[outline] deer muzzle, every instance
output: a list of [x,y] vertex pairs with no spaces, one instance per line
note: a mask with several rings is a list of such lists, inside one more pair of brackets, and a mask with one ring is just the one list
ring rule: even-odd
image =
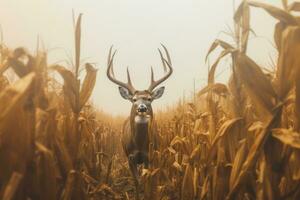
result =
[[143,113],[147,113],[148,109],[146,105],[142,103],[143,104],[139,104],[137,108],[137,112],[140,113],[145,114]]

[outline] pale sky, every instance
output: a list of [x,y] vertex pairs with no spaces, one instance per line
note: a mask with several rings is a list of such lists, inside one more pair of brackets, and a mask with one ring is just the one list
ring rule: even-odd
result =
[[[68,56],[73,55],[74,41],[73,34],[72,9],[77,13],[83,13],[82,28],[82,60],[98,64],[98,77],[92,100],[98,108],[115,115],[129,113],[131,104],[120,97],[117,86],[109,81],[106,76],[106,63],[109,47],[113,44],[118,50],[115,60],[115,75],[120,79],[126,80],[125,73],[126,67],[129,66],[134,86],[139,89],[147,89],[150,79],[150,66],[153,66],[157,78],[161,76],[163,72],[157,50],[161,43],[167,46],[173,62],[174,72],[170,79],[163,84],[166,88],[165,93],[162,98],[153,103],[154,109],[161,109],[178,101],[184,94],[189,95],[193,90],[195,78],[196,89],[203,87],[207,80],[207,66],[203,60],[209,47],[216,38],[229,39],[222,31],[228,31],[232,24],[233,0],[0,0],[0,24],[3,30],[5,43],[12,48],[22,46],[32,51],[35,50],[38,34],[49,51],[49,64],[68,59]],[[249,55],[262,65],[268,65],[270,61],[269,57],[276,55],[272,46],[273,40],[273,28],[275,21],[267,14],[259,9],[251,8],[251,24],[258,37],[251,36],[249,48]],[[222,73],[217,77],[217,81],[226,81],[229,73],[229,64],[225,61],[216,74]],[[280,0],[264,0],[266,2],[281,6]],[[235,0],[236,7],[239,1]]]

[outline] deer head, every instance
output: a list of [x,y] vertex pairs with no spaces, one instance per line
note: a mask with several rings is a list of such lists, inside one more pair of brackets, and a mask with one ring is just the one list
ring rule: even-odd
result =
[[169,78],[173,71],[170,56],[168,52],[166,46],[162,45],[166,55],[167,59],[165,59],[160,49],[158,49],[159,53],[164,69],[166,73],[163,77],[157,80],[154,80],[154,74],[151,66],[151,84],[147,90],[136,90],[132,84],[128,68],[127,69],[127,83],[120,81],[115,78],[113,67],[113,61],[116,51],[112,55],[112,47],[110,50],[108,58],[108,62],[107,75],[110,80],[118,85],[119,85],[119,92],[123,98],[132,102],[131,116],[148,116],[153,117],[153,113],[151,103],[162,96],[164,92],[164,87],[157,88],[157,86]]

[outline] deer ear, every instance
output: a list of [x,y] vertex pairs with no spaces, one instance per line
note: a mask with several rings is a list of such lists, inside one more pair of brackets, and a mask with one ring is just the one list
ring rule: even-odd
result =
[[157,89],[155,89],[152,93],[152,97],[153,99],[157,99],[161,97],[163,95],[165,87],[163,87],[165,86],[161,87]]
[[119,87],[119,90],[120,94],[124,99],[131,100],[132,96],[131,92],[127,89],[123,87]]

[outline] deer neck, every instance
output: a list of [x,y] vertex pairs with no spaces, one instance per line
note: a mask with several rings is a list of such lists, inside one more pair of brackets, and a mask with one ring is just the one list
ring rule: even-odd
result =
[[152,112],[151,114],[146,116],[141,116],[136,114],[131,113],[131,128],[133,136],[133,139],[138,150],[142,151],[143,150],[147,150],[149,141],[149,133],[153,117],[153,116]]

